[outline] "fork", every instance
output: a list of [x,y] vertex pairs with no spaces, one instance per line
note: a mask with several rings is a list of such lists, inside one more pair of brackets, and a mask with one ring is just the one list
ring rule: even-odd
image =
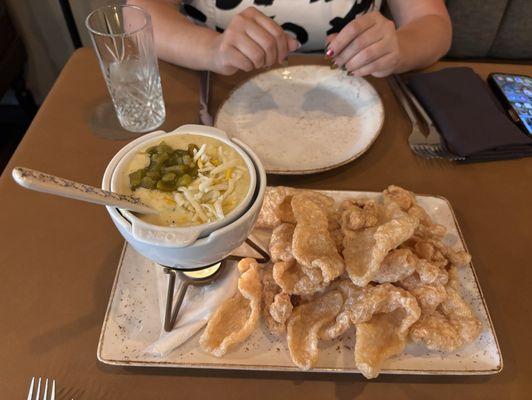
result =
[[422,143],[424,143],[426,139],[421,130],[417,119],[411,106],[399,87],[394,75],[389,81],[391,87],[399,102],[402,106],[406,113],[412,125],[412,130],[410,135],[408,139],[409,145],[413,152],[422,157],[427,157],[422,148],[421,147]]
[[35,377],[33,377],[31,381],[29,390],[27,400],[55,400],[55,380],[52,380],[50,393],[50,397],[48,397],[48,379],[47,377],[44,383],[44,388],[42,397],[40,399],[41,385],[41,377],[38,378],[36,390],[35,397],[33,397],[34,389]]
[[[409,138],[409,145],[415,153],[425,158],[441,158],[453,161],[460,160],[464,160],[465,158],[451,153],[447,150],[435,125],[430,117],[410,90],[397,75],[393,75],[390,82],[395,93],[406,112],[413,125],[412,133]],[[417,119],[411,105],[413,105],[416,110],[424,121],[428,129],[428,135],[426,136],[421,132]]]

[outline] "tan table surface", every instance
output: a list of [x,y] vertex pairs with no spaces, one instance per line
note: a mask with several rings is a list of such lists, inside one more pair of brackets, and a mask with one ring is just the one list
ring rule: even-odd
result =
[[[446,196],[453,205],[474,261],[499,339],[504,359],[504,370],[499,375],[462,377],[442,376],[384,376],[370,382],[357,375],[122,368],[106,366],[96,360],[96,349],[102,323],[123,241],[102,207],[26,191],[16,186],[9,174],[15,165],[31,167],[98,186],[109,159],[127,142],[103,138],[100,119],[105,117],[108,95],[92,50],[83,49],[76,52],[64,69],[0,180],[0,286],[1,306],[0,399],[24,398],[31,375],[45,375],[56,378],[61,392],[77,399],[186,399],[207,398],[228,399],[245,397],[251,399],[292,398],[311,399],[503,399],[532,398],[532,318],[530,298],[532,282],[531,234],[532,214],[532,159],[464,165],[425,161],[415,157],[406,145],[410,125],[384,80],[370,79],[384,100],[386,119],[381,135],[365,155],[344,167],[323,174],[295,177],[270,177],[269,183],[324,189],[380,190],[392,183],[402,185],[415,191]],[[161,70],[168,117],[162,129],[170,129],[185,123],[197,123],[198,74],[162,63]],[[484,77],[492,71],[532,74],[532,66],[485,64],[469,64]],[[218,104],[239,77],[215,84],[213,103]],[[465,64],[441,62],[435,68]]]

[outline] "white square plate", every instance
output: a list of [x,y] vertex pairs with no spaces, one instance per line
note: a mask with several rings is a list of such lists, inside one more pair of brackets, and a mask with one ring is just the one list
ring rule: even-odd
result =
[[[198,343],[200,332],[165,357],[156,357],[144,353],[145,348],[158,339],[162,324],[159,303],[161,297],[158,292],[158,274],[163,274],[163,269],[135,252],[131,247],[126,245],[120,260],[103,325],[97,352],[98,359],[103,363],[124,366],[137,366],[288,371],[299,371],[291,361],[285,340],[277,340],[271,336],[262,324],[248,340],[221,358],[217,358],[203,352]],[[483,324],[483,332],[475,342],[454,352],[446,353],[431,351],[420,345],[409,344],[403,353],[387,361],[381,373],[388,374],[468,375],[495,374],[502,370],[503,362],[493,325],[472,264],[459,269],[459,276],[462,286],[462,294]],[[319,359],[316,366],[310,372],[358,373],[354,363],[354,333],[353,328],[339,339],[329,342],[321,341]],[[443,224],[448,230],[445,240],[446,244],[466,248],[454,214],[448,200],[430,196],[418,196],[418,201],[437,223]],[[379,193],[344,191],[323,191],[338,201],[354,197],[377,197]],[[254,230],[253,237],[266,247],[270,232]],[[249,251],[241,248],[234,252],[239,255],[249,255]]]

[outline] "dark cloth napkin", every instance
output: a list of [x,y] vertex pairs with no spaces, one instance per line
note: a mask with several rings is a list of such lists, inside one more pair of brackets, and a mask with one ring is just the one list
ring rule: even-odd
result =
[[444,69],[436,72],[412,74],[407,77],[407,84],[431,117],[442,135],[450,151],[461,156],[466,156],[467,161],[484,161],[532,156],[532,139],[515,125],[500,105],[486,83],[470,68],[461,67]]

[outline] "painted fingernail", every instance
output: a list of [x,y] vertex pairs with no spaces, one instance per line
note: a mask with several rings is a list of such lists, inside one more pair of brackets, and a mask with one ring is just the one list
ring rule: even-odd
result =
[[350,72],[347,72],[348,77],[349,76],[353,76],[353,72],[352,71],[348,71]]
[[326,57],[329,58],[333,57],[334,55],[334,51],[330,48],[328,48],[325,54]]
[[338,65],[334,62],[333,61],[330,65],[330,68],[333,70],[338,69]]

